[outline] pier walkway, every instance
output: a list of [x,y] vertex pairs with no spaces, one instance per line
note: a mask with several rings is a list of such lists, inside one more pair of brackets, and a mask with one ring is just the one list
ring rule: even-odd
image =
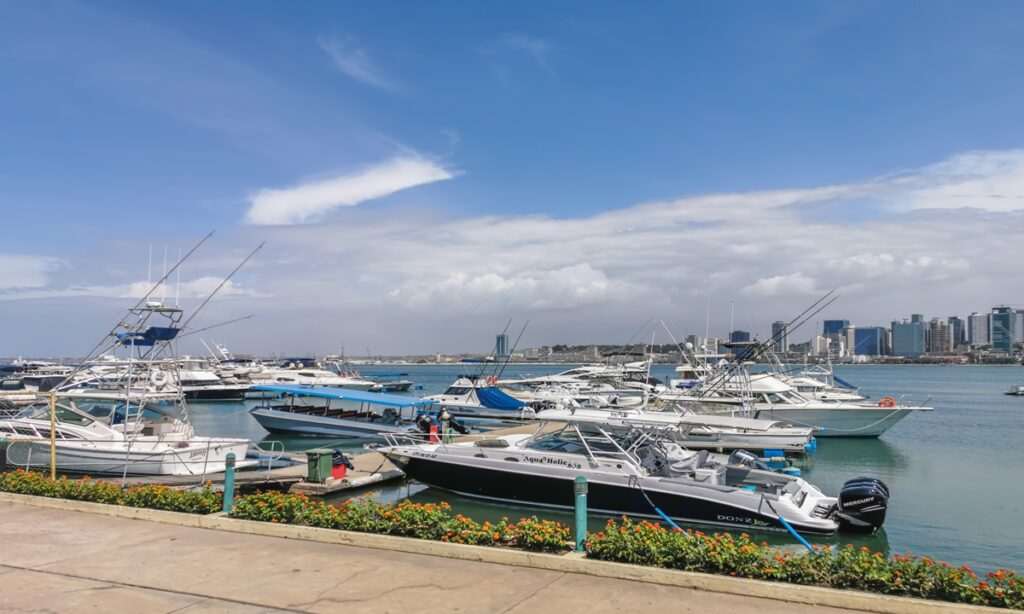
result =
[[838,614],[846,610],[552,571],[185,527],[0,502],[0,612],[82,611],[150,613],[247,612],[416,612],[522,613],[531,612],[585,612],[589,614],[631,612],[756,612],[760,614]]

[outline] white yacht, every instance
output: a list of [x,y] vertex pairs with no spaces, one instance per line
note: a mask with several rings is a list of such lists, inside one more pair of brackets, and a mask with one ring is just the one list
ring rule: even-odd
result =
[[431,401],[448,410],[453,416],[460,417],[507,420],[523,420],[535,418],[536,407],[522,400],[509,395],[497,386],[497,379],[493,376],[484,376],[468,375],[458,379],[441,394],[424,397],[425,401]]
[[[163,475],[201,475],[224,471],[227,453],[235,453],[237,468],[256,462],[245,460],[249,444],[246,439],[204,437],[195,435],[190,424],[171,401],[154,399],[136,400],[133,396],[127,402],[123,394],[77,391],[58,395],[55,411],[56,421],[55,438],[57,471],[92,474]],[[17,416],[0,421],[0,437],[7,439],[7,463],[26,468],[50,467],[50,403],[40,403],[24,410]]]
[[347,373],[344,375],[319,367],[316,362],[309,359],[288,359],[276,368],[268,368],[256,373],[249,374],[249,378],[252,383],[259,385],[270,385],[277,384],[340,388],[367,391],[376,386],[376,382],[360,378]]
[[814,400],[806,397],[771,373],[751,373],[741,370],[733,374],[725,373],[684,394],[673,394],[671,400],[682,401],[691,409],[706,413],[732,413],[741,412],[754,418],[776,420],[793,425],[816,428],[816,437],[877,437],[914,412],[931,411],[931,407],[903,404],[891,397],[885,397],[877,403]]
[[784,531],[783,519],[800,532],[832,534],[840,530],[871,532],[883,524],[890,492],[879,480],[862,477],[845,483],[838,497],[828,496],[802,478],[769,470],[748,452],[737,451],[728,456],[686,450],[665,435],[678,427],[679,416],[653,413],[642,418],[624,418],[599,410],[554,410],[541,415],[541,424],[534,434],[519,434],[453,443],[422,443],[420,439],[399,435],[385,435],[389,445],[379,450],[411,477],[426,484],[466,496],[511,503],[568,509],[573,506],[573,482],[579,475],[588,478],[588,507],[597,514],[668,517],[680,522]]

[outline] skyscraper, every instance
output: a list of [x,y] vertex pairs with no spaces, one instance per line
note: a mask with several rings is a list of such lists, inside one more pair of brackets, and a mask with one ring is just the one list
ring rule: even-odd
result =
[[1016,334],[1017,315],[1014,309],[1004,306],[993,307],[990,317],[990,342],[994,351],[1012,353]]
[[961,318],[957,316],[952,316],[948,318],[948,322],[951,329],[952,341],[953,348],[955,348],[966,343],[966,332],[965,321]]
[[950,323],[940,318],[933,318],[929,324],[929,329],[927,349],[929,353],[949,353],[953,348],[953,339],[952,328]]
[[891,325],[892,337],[892,355],[906,357],[916,357],[922,355],[925,351],[925,327],[922,319],[911,321],[904,320],[901,322],[893,321]]
[[772,330],[773,350],[778,353],[783,353],[789,351],[788,328],[788,323],[783,321],[777,321],[772,324]]
[[854,331],[854,345],[851,354],[869,356],[878,356],[887,354],[888,350],[886,341],[887,341],[886,329],[882,327],[857,327]]
[[989,332],[990,332],[989,314],[983,314],[975,312],[968,316],[967,321],[967,341],[974,347],[990,344]]
[[749,342],[751,338],[750,332],[740,330],[736,330],[729,333],[729,342]]
[[508,358],[508,338],[506,334],[499,334],[496,338],[496,354],[497,358]]
[[850,320],[825,320],[823,323],[823,336],[828,337],[831,335],[837,335],[842,334],[842,331],[850,325]]

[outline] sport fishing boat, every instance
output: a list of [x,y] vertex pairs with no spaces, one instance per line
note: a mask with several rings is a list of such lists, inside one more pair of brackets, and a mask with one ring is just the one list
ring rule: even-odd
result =
[[315,436],[348,437],[358,438],[374,436],[385,433],[404,433],[415,429],[417,414],[428,409],[432,405],[430,401],[413,397],[337,388],[298,386],[294,385],[260,385],[253,387],[255,391],[273,393],[275,400],[265,400],[262,405],[251,409],[250,413],[262,427],[271,432]]
[[770,373],[748,373],[744,370],[737,373],[720,375],[705,382],[699,387],[662,396],[663,400],[679,401],[695,411],[710,413],[742,414],[753,418],[775,420],[798,426],[816,428],[816,437],[877,437],[912,413],[933,410],[928,406],[903,404],[893,397],[885,397],[876,403],[845,401],[828,401],[809,399]]
[[846,482],[838,497],[831,497],[798,476],[774,471],[761,464],[753,454],[740,450],[727,456],[685,449],[670,438],[680,417],[668,414],[623,417],[596,410],[550,410],[541,414],[541,423],[535,434],[519,434],[454,443],[423,443],[410,436],[386,435],[389,445],[378,449],[411,477],[423,483],[469,497],[554,508],[573,508],[574,480],[580,476],[588,478],[588,509],[600,514],[651,517],[665,515],[678,522],[770,530],[786,530],[782,518],[799,532],[829,535],[841,530],[871,533],[883,525],[890,491],[879,479],[859,478]]
[[[66,472],[97,474],[160,475],[201,475],[224,471],[227,453],[234,453],[238,469],[256,463],[245,459],[250,442],[244,439],[196,436],[187,419],[170,400],[142,398],[132,395],[127,399],[123,393],[80,390],[57,395],[55,407],[55,444],[56,470]],[[49,467],[51,446],[50,406],[48,402],[31,406],[12,418],[0,420],[0,437],[7,439],[7,463],[24,468]]]
[[521,420],[534,419],[537,409],[524,401],[510,395],[497,386],[498,381],[495,376],[486,376],[468,375],[458,379],[441,394],[424,397],[424,400],[436,403],[456,417],[506,420]]

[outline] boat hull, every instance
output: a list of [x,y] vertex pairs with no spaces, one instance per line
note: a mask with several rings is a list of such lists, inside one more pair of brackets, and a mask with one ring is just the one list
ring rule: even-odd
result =
[[[385,455],[401,467],[407,475],[425,484],[464,496],[508,503],[564,509],[574,508],[574,472],[570,469],[558,476],[533,471],[527,466],[518,471],[504,470],[492,467],[445,461],[443,455],[424,453],[420,456],[385,451]],[[659,518],[651,503],[677,522],[775,531],[783,529],[773,516],[761,513],[755,508],[733,505],[722,500],[721,491],[706,490],[709,497],[704,497],[660,491],[655,487],[645,486],[646,496],[623,475],[621,483],[592,476],[588,481],[588,512],[613,516],[622,514],[641,517]],[[802,532],[829,535],[835,533],[837,524],[822,520],[815,524],[805,524],[790,518],[790,523]],[[502,453],[498,450],[489,453]]]
[[[75,442],[59,441],[56,446],[56,470],[63,472],[89,474],[166,475],[201,475],[225,471],[225,460],[228,453],[235,453],[236,467],[243,466],[249,443],[244,440],[213,441],[208,445],[192,445],[175,449],[159,448],[142,443],[130,446],[122,442]],[[23,441],[13,440],[8,442],[7,463],[18,467],[37,468],[50,467],[50,444],[44,441]]]
[[868,406],[863,408],[797,409],[757,409],[754,413],[753,418],[777,420],[799,426],[812,426],[816,428],[815,437],[874,438],[880,436],[893,426],[917,410],[906,408],[885,408]]
[[408,425],[398,425],[386,422],[378,422],[350,419],[343,419],[262,408],[249,412],[263,428],[271,432],[302,435],[362,438],[373,437],[383,433],[403,433],[409,430]]

